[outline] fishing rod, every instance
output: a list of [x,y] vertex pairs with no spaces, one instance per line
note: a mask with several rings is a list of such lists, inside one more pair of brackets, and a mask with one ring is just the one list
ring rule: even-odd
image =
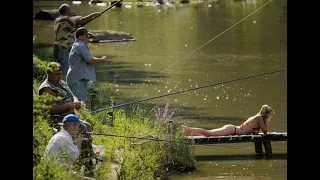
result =
[[190,143],[175,141],[162,139],[156,138],[148,138],[142,137],[128,136],[124,135],[126,134],[121,135],[107,134],[100,133],[90,132],[86,132],[87,134],[96,135],[108,136],[115,137],[123,138],[138,139],[147,140],[156,141],[171,142],[185,144],[190,144]]
[[284,71],[286,71],[286,69],[280,69],[282,70],[278,70],[270,72],[257,74],[255,75],[247,76],[240,78],[229,80],[217,83],[211,84],[204,86],[202,86],[195,88],[188,89],[172,93],[162,95],[154,97],[143,99],[126,103],[121,104],[113,106],[100,109],[93,111],[90,112],[90,114],[93,114],[106,110],[118,108],[123,106],[132,104],[136,103],[150,100],[158,98],[172,95],[182,93],[189,91],[205,88],[207,87],[214,86],[227,83],[236,81],[240,80],[247,79],[251,78],[265,75],[279,72]]
[[[108,10],[115,6],[120,2],[123,0],[120,0],[116,2],[112,4],[112,5],[100,12],[100,16],[101,15],[107,11]],[[96,18],[96,16],[94,16],[94,17],[85,23],[79,26],[74,30],[71,32],[74,33],[78,28],[82,27]]]

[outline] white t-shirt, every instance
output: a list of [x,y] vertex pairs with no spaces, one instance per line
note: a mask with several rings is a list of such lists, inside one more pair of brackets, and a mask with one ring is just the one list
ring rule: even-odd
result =
[[78,149],[75,145],[70,134],[66,131],[63,128],[62,130],[53,136],[50,140],[47,146],[45,151],[45,155],[47,158],[50,157],[55,156],[61,163],[68,164],[73,164],[79,156],[80,153]]

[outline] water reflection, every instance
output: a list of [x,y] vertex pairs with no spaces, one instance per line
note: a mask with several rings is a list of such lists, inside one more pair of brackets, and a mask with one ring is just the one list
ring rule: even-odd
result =
[[271,155],[259,154],[249,154],[251,155],[246,154],[244,155],[240,154],[222,155],[213,155],[199,156],[195,156],[197,162],[200,161],[221,161],[240,160],[245,160],[243,161],[250,160],[259,160],[266,159],[283,160],[287,160],[287,153],[279,153]]
[[80,1],[72,1],[72,4],[76,4],[75,5],[83,3]]

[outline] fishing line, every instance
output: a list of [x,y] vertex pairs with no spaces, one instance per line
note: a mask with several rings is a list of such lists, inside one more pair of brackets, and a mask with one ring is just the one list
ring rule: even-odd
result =
[[[99,133],[89,132],[85,132],[88,134],[94,135],[98,135],[114,137],[125,138],[133,139],[148,140],[146,141],[144,141],[144,143],[148,141],[155,141],[167,142],[171,142],[175,143],[182,144],[192,145],[192,140],[189,142],[184,142],[169,140],[162,139],[156,138],[137,137],[135,136],[126,136],[125,134],[121,135],[107,134]],[[213,146],[216,144],[201,144],[201,146]],[[276,157],[274,155],[270,154],[272,158],[276,159]],[[233,148],[231,147],[232,150],[236,149],[238,148]],[[196,145],[198,144],[193,144]],[[152,135],[151,137],[153,137]],[[230,148],[229,146],[228,148]]]
[[273,0],[269,0],[269,1],[251,13],[233,25],[222,32],[213,38],[202,45],[190,53],[184,56],[172,64],[168,66],[168,67],[161,71],[159,72],[163,72],[177,63],[186,57],[190,55],[198,50],[207,44],[215,39],[229,30],[247,18],[259,10],[272,1]]
[[[202,104],[196,107],[194,110],[196,110],[204,105],[209,102],[211,102],[214,98],[218,98],[216,97],[212,97],[211,99],[207,100]],[[235,99],[234,98],[234,100],[235,100]]]
[[212,86],[220,85],[221,84],[225,84],[231,82],[237,81],[245,79],[249,79],[249,78],[261,76],[269,74],[271,74],[279,72],[286,71],[286,69],[280,69],[282,70],[278,70],[270,72],[262,73],[249,76],[247,76],[239,78],[229,80],[221,82],[198,87],[184,90],[167,94],[162,95],[153,97],[130,102],[117,105],[105,108],[100,109],[93,111],[90,112],[90,114],[93,114],[106,110],[118,108],[123,106],[132,104],[136,103],[150,100],[163,97],[172,95],[182,93],[189,91],[200,89]]
[[[100,16],[101,15],[107,11],[115,6],[123,0],[119,0],[117,1],[102,11],[100,12]],[[72,31],[71,33],[73,33],[78,29],[81,27],[85,26],[87,24],[98,17],[95,16],[89,20],[83,24],[82,24]]]
[[[273,0],[269,0],[269,1],[251,13],[236,23],[225,30],[219,34],[202,45],[190,53],[184,56],[172,64],[168,66],[168,67],[161,71],[159,72],[163,72],[171,67],[182,60],[183,59],[195,52],[206,45],[210,42],[212,41],[226,32],[244,20],[259,10],[272,1]],[[141,89],[139,89],[135,91],[130,94],[133,94],[138,91],[141,91]]]
[[171,142],[183,144],[190,144],[192,143],[182,142],[170,140],[161,139],[157,138],[150,138],[140,137],[132,136],[120,135],[108,134],[98,133],[90,132],[86,132],[87,134],[98,135],[106,136],[115,137],[123,138],[136,139],[146,140],[155,141]]

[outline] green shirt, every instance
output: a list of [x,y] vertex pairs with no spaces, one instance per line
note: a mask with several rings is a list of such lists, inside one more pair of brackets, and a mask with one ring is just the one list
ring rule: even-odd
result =
[[55,39],[54,45],[55,43],[59,48],[59,50],[70,50],[74,41],[75,41],[75,31],[73,34],[72,31],[73,31],[79,26],[78,21],[81,17],[82,16],[70,16],[72,17],[60,15],[56,20],[54,25]]

